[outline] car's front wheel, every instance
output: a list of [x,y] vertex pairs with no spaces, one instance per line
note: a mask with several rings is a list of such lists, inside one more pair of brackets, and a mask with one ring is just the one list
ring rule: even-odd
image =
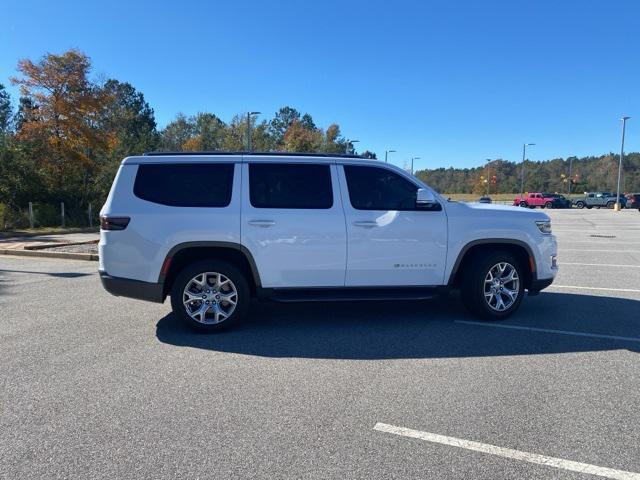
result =
[[191,327],[201,331],[211,332],[226,329],[241,320],[245,315],[248,309],[250,297],[250,290],[244,274],[234,266],[223,261],[211,260],[205,260],[189,264],[178,274],[173,284],[171,292],[171,301],[173,312],[183,321]]
[[524,295],[524,271],[517,258],[510,253],[505,251],[477,257],[472,262],[463,279],[461,291],[463,301],[468,310],[481,318],[489,320],[500,320],[508,317],[516,311],[520,304]]

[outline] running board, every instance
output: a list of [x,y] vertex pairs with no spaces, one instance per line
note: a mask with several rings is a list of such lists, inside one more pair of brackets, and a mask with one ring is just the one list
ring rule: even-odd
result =
[[264,289],[261,293],[261,298],[265,298],[273,301],[286,303],[303,302],[346,301],[377,301],[400,300],[424,300],[431,299],[447,291],[447,289],[442,287],[435,287],[365,288],[355,287],[353,288],[278,289]]

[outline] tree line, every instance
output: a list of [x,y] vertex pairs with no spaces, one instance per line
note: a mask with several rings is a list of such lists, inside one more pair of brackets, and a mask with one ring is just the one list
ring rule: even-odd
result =
[[[60,54],[47,54],[37,61],[26,59],[17,62],[17,76],[8,79],[21,90],[15,106],[4,85],[0,84],[0,217],[1,227],[24,223],[23,212],[29,202],[54,205],[64,201],[68,208],[84,210],[90,202],[97,209],[104,202],[120,162],[125,156],[142,154],[147,151],[201,151],[206,150],[245,151],[250,130],[252,150],[339,153],[351,152],[354,146],[342,135],[339,125],[335,123],[323,129],[316,124],[311,115],[287,106],[280,108],[271,119],[256,120],[251,116],[249,129],[246,115],[237,114],[227,123],[213,113],[203,112],[190,116],[180,114],[162,129],[158,129],[153,110],[142,93],[129,83],[114,79],[99,82],[91,79],[91,59],[76,49]],[[375,159],[375,154],[367,151],[362,155]]]
[[[570,187],[572,195],[589,191],[616,191],[619,155],[610,153],[602,156],[559,158],[542,161],[526,161],[524,165],[524,190],[531,192],[547,192],[567,194]],[[520,193],[522,163],[497,159],[488,162],[483,166],[472,168],[442,168],[417,171],[416,175],[438,191],[444,193]],[[621,191],[626,193],[640,192],[640,153],[631,152],[624,156],[621,184]]]
[[[310,114],[301,112],[289,106],[281,107],[271,118],[258,121],[251,116],[249,129],[246,115],[238,114],[226,122],[213,113],[201,112],[191,116],[180,114],[164,128],[159,129],[152,109],[142,93],[129,83],[115,79],[96,81],[91,78],[91,59],[81,51],[72,50],[59,54],[47,54],[36,61],[25,59],[18,62],[16,75],[8,80],[21,91],[16,103],[0,83],[0,228],[25,225],[24,212],[29,201],[48,206],[65,202],[68,210],[84,211],[92,203],[96,211],[103,203],[122,158],[150,151],[199,151],[208,150],[241,151],[246,149],[249,130],[254,151],[269,151],[343,153],[354,150],[336,123],[324,128],[317,126]],[[609,154],[598,157],[574,158],[572,176],[568,176],[568,159],[557,159],[541,162],[526,162],[525,190],[565,192],[571,180],[574,190],[614,190],[618,156]],[[422,170],[416,173],[438,191],[448,193],[514,193],[519,191],[520,164],[499,159],[479,168]],[[623,191],[640,191],[640,154],[632,153],[624,158]],[[365,150],[362,156],[376,159],[376,154]]]

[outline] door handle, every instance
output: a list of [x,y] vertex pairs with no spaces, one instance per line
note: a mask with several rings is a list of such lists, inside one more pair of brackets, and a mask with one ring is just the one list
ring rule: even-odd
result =
[[250,225],[265,228],[275,225],[275,221],[271,220],[249,220],[248,223]]
[[372,228],[377,226],[378,225],[376,221],[354,221],[353,224],[354,226],[366,228]]

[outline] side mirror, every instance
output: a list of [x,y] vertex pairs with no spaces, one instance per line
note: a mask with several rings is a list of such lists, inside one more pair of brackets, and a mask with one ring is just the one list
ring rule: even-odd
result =
[[417,190],[416,201],[416,207],[420,208],[421,207],[427,207],[433,205],[437,203],[434,194],[430,190],[421,188]]

